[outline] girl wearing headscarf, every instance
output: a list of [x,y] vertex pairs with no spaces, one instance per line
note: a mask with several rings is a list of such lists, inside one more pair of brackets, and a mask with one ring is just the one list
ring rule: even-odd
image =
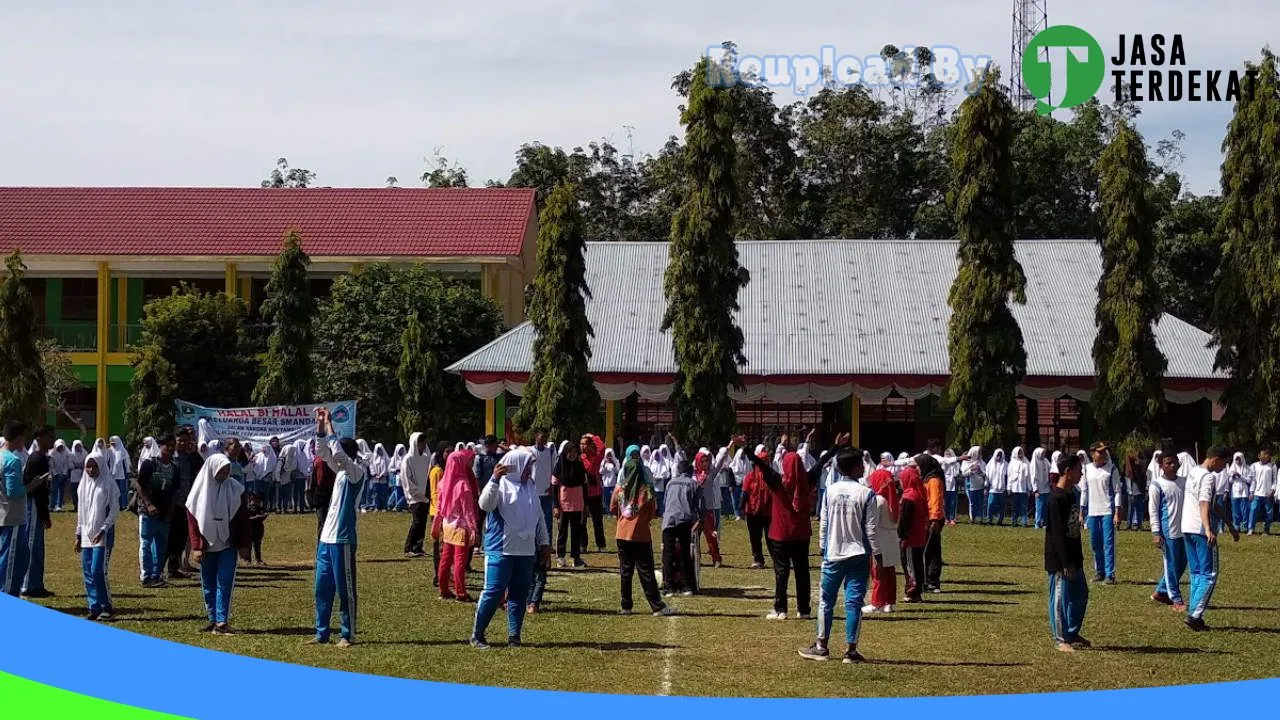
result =
[[126,509],[128,502],[128,482],[132,474],[132,463],[128,452],[119,436],[111,436],[110,440],[112,456],[112,478],[116,481],[120,491],[121,510]]
[[69,495],[72,499],[78,503],[78,486],[84,471],[84,466],[88,456],[83,443],[79,440],[75,440],[72,444],[70,455],[70,470],[68,479]]
[[664,496],[667,482],[673,477],[674,463],[669,449],[666,444],[661,444],[657,451],[653,453],[653,464],[651,468],[651,473],[654,479],[655,491],[657,498],[658,512],[660,516],[664,514]]
[[[768,533],[771,510],[771,493],[760,470],[753,466],[743,480],[742,511],[746,519],[753,560],[752,569],[764,569],[763,539]],[[754,449],[754,456],[765,463],[769,463],[769,456],[765,445],[761,444]]]
[[863,609],[863,613],[892,612],[896,596],[896,567],[903,562],[898,532],[898,521],[900,510],[900,498],[891,473],[877,469],[867,480],[870,488],[876,495],[876,510],[878,521],[876,526],[877,544],[881,551],[881,563],[873,563],[871,573],[872,581],[870,601]]
[[864,471],[862,477],[864,480],[869,479],[872,473],[876,470],[877,466],[868,450],[862,450],[862,462]]
[[207,459],[196,477],[186,502],[189,539],[193,564],[199,566],[203,596],[208,619],[204,632],[225,635],[233,633],[228,624],[238,555],[248,562],[252,538],[249,516],[244,499],[244,488],[232,475],[232,463],[225,455],[217,454]]
[[[1234,524],[1239,528],[1247,527],[1252,490],[1252,480],[1250,470],[1246,464],[1244,454],[1240,452],[1235,452],[1231,464],[1221,473],[1229,485],[1231,509]],[[1133,513],[1130,512],[1129,525],[1133,525]]]
[[291,504],[294,512],[302,513],[308,510],[306,496],[307,482],[312,473],[314,465],[314,460],[309,443],[301,439],[294,442],[294,447],[296,451],[297,463],[290,487]]
[[656,514],[656,500],[649,475],[640,457],[640,447],[633,445],[627,448],[622,468],[622,479],[610,497],[610,512],[618,517],[616,529],[616,541],[618,549],[621,589],[621,614],[628,615],[632,613],[632,575],[637,571],[643,592],[654,616],[673,615],[673,611],[662,601],[655,575],[651,523]]
[[80,555],[90,620],[112,620],[114,609],[107,581],[110,551],[114,543],[114,526],[119,513],[118,486],[104,471],[111,465],[103,451],[96,450],[84,459],[84,475],[79,482],[76,506],[77,520],[75,550]]
[[61,512],[63,505],[67,481],[71,472],[71,454],[63,440],[57,439],[49,455],[50,469],[52,480],[50,487],[49,509],[53,512]]
[[1045,524],[1045,515],[1051,490],[1050,475],[1051,468],[1050,463],[1045,456],[1046,450],[1040,446],[1034,450],[1031,461],[1032,483],[1034,494],[1034,520],[1036,528],[1043,528]]
[[479,504],[482,511],[489,513],[484,540],[486,560],[485,587],[478,603],[470,645],[477,649],[489,649],[484,635],[503,595],[507,597],[508,647],[518,647],[521,643],[521,634],[535,563],[548,563],[550,555],[549,533],[546,526],[533,471],[537,456],[528,448],[521,447],[511,450],[502,457],[491,478],[481,491]]
[[278,455],[272,446],[268,443],[260,443],[257,452],[252,459],[256,493],[261,503],[266,503],[274,490],[275,479],[278,463]]
[[[722,559],[719,549],[717,528],[721,495],[718,485],[718,478],[724,459],[728,453],[722,449],[717,457],[717,462],[713,465],[711,452],[706,448],[700,448],[694,459],[694,481],[702,492],[704,513],[701,525],[701,535],[707,539],[707,545],[714,567],[721,567]],[[727,452],[733,452],[732,443]],[[696,540],[695,547],[699,547]]]
[[[392,459],[397,468],[395,485],[408,505],[411,515],[411,520],[402,551],[406,557],[415,558],[425,557],[424,543],[428,526],[437,512],[432,502],[430,476],[432,469],[432,463],[426,438],[420,431],[410,434],[408,447],[399,444]],[[433,568],[433,574],[438,578],[436,564]]]
[[390,496],[388,502],[388,509],[400,513],[406,509],[407,503],[403,488],[399,480],[402,470],[403,462],[408,453],[405,444],[397,444],[391,455],[388,467],[388,478],[390,489]]
[[[439,489],[446,468],[447,459],[451,454],[446,443],[441,442],[436,453],[432,454],[430,467],[428,475],[430,505],[429,516],[430,520],[433,524],[441,503]],[[438,569],[442,552],[440,542],[436,539],[433,543],[433,585],[438,584]],[[477,488],[477,501],[478,499],[478,486]]]
[[1011,519],[1011,527],[1029,527],[1028,506],[1029,496],[1033,488],[1031,465],[1026,456],[1022,447],[1018,446],[1014,448],[1008,467],[1008,491],[1010,495],[1012,508]]
[[466,587],[466,567],[473,548],[479,543],[479,511],[477,503],[478,492],[477,483],[472,467],[474,453],[466,449],[450,453],[439,487],[440,508],[433,520],[432,537],[442,545],[436,574],[440,599],[474,602]]
[[733,474],[733,484],[722,499],[722,507],[730,508],[737,520],[742,520],[743,514],[741,505],[742,485],[746,476],[751,470],[752,466],[745,454],[747,449],[744,447],[737,450],[731,463],[731,467]]
[[998,448],[994,451],[992,458],[986,463],[986,473],[988,484],[986,518],[986,524],[993,525],[1002,525],[1005,517],[1005,503],[1008,486],[1008,464],[1002,449]]
[[340,613],[340,639],[336,647],[349,648],[355,641],[358,606],[356,555],[358,543],[357,523],[358,519],[357,502],[368,482],[366,466],[354,459],[359,450],[350,437],[337,437],[329,410],[322,406],[316,409],[317,459],[335,474],[330,502],[318,543],[315,577],[316,634],[307,644],[327,644],[330,638],[334,596],[338,597]]
[[920,602],[925,584],[924,549],[927,542],[928,509],[925,491],[917,467],[909,466],[902,471],[900,479],[903,491],[901,500],[898,533],[902,549],[904,570],[908,579],[905,602],[910,603]]
[[585,503],[586,469],[580,459],[580,451],[577,445],[566,440],[561,443],[555,468],[553,472],[553,514],[559,524],[556,543],[557,567],[565,567],[566,541],[570,543],[572,561],[575,568],[584,568],[586,564],[581,557],[581,550],[586,544]]
[[154,438],[150,436],[143,438],[136,467],[134,469],[135,473],[140,471],[142,463],[159,455],[159,452]]
[[390,459],[382,443],[376,443],[368,461],[368,468],[372,490],[371,495],[371,509],[377,512],[384,512],[387,508],[387,501],[389,494],[389,479],[388,481]]
[[[612,497],[621,472],[621,467],[612,448],[607,448],[604,452],[604,456],[600,466],[600,472],[604,496],[607,500]],[[611,513],[611,506],[606,502],[603,509],[606,514]]]
[[1130,453],[1125,459],[1123,468],[1124,484],[1128,503],[1127,512],[1127,525],[1130,530],[1142,530],[1142,525],[1145,518],[1146,498],[1146,469],[1141,463],[1137,455]]
[[962,462],[961,471],[964,480],[968,506],[969,519],[971,524],[984,522],[986,505],[985,498],[986,481],[985,468],[981,454],[981,446],[973,446],[966,455],[968,459]]
[[944,486],[945,512],[945,524],[952,526],[956,525],[956,521],[958,505],[958,481],[960,476],[961,464],[952,449],[948,448],[944,453],[944,471],[945,475]]

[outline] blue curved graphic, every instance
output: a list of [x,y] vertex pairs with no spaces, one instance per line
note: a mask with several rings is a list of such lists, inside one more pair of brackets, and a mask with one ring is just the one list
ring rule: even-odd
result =
[[[0,671],[86,696],[190,718],[240,720],[247,717],[367,717],[417,715],[425,717],[471,717],[479,707],[499,717],[534,718],[547,716],[604,717],[618,714],[618,696],[459,685],[358,674],[286,664],[203,649],[144,636],[80,619],[0,594]],[[638,696],[626,699],[627,714],[639,717],[658,717],[730,714],[738,720],[774,720],[781,713],[883,713],[887,716],[913,712],[954,719],[1011,715],[1021,717],[1099,714],[1140,717],[1175,708],[1179,717],[1218,716],[1233,709],[1271,709],[1280,686],[1280,678],[1208,685],[1033,695],[883,699],[759,699]],[[856,692],[858,669],[850,668],[850,692]],[[762,657],[765,672],[770,660]],[[359,646],[349,652],[367,651]]]

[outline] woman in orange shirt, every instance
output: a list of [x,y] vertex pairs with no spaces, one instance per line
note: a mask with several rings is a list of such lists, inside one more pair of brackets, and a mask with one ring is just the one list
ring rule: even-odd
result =
[[621,585],[621,615],[632,614],[632,574],[638,573],[643,592],[655,617],[675,614],[661,599],[655,575],[652,540],[650,525],[656,514],[656,495],[647,471],[640,457],[640,448],[634,445],[627,448],[622,473],[622,480],[615,489],[611,499],[610,510],[618,519],[616,529]]

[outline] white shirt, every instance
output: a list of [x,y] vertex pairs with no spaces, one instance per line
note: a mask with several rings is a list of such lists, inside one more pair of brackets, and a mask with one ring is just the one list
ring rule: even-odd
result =
[[1241,467],[1231,466],[1223,473],[1229,476],[1230,480],[1230,488],[1232,499],[1250,498],[1252,494],[1252,478],[1248,467]]
[[1253,493],[1254,497],[1268,497],[1272,495],[1275,490],[1276,466],[1272,463],[1265,463],[1257,462],[1252,465],[1252,471],[1254,476]]
[[1086,509],[1089,517],[1109,516],[1114,514],[1116,508],[1122,505],[1123,484],[1119,480],[1119,474],[1111,464],[1099,468],[1096,463],[1090,462],[1085,467],[1082,482],[1081,507]]
[[556,449],[551,444],[540,448],[536,447],[530,448],[535,453],[535,462],[533,475],[535,486],[540,497],[550,494],[552,474],[557,457]]
[[1202,520],[1200,502],[1212,503],[1214,495],[1215,475],[1200,465],[1191,470],[1185,484],[1184,501],[1181,522],[1181,528],[1184,534],[1206,535],[1206,531]]
[[825,491],[820,520],[820,544],[824,561],[833,562],[860,556],[880,554],[878,526],[880,513],[876,501],[876,494],[867,487],[859,483],[841,478]]
[[1184,497],[1184,479],[1177,475],[1172,482],[1162,476],[1150,482],[1148,489],[1148,513],[1152,520],[1151,527],[1153,535],[1161,535],[1170,539],[1179,539],[1183,537],[1182,520]]
[[[77,490],[77,520],[76,533],[82,548],[105,547],[108,539],[106,533],[114,526],[118,516],[120,500],[118,484],[101,473],[98,478],[84,477]],[[92,542],[100,533],[102,537],[98,543]]]
[[1009,463],[1008,492],[1016,494],[1025,494],[1030,492],[1032,488],[1032,484],[1030,466],[1030,462],[1023,460],[1015,459]]

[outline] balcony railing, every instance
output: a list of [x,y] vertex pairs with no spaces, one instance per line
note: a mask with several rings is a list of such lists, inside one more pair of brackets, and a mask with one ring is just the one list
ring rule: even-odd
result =
[[109,330],[109,347],[111,352],[126,352],[135,346],[141,337],[142,329],[142,324],[129,324],[125,325],[115,324]]
[[[94,324],[74,324],[40,325],[39,330],[43,337],[51,339],[58,349],[68,352],[93,352],[97,350],[97,329]],[[142,324],[114,324],[109,328],[107,348],[109,352],[130,352],[142,338]],[[274,327],[269,323],[253,323],[245,328],[254,348],[259,352],[265,351],[267,339]]]
[[97,347],[97,329],[93,323],[87,324],[75,324],[41,325],[39,329],[42,336],[53,341],[58,349],[66,351],[95,351]]

